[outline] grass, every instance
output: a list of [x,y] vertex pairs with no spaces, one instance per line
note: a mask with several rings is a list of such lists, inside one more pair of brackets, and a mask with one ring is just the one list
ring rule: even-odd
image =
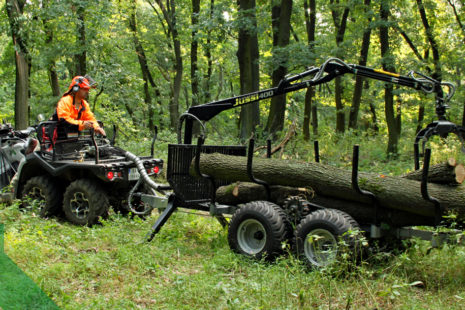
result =
[[63,309],[295,309],[463,309],[465,305],[465,248],[458,246],[445,246],[439,249],[431,249],[426,242],[417,241],[406,251],[398,255],[383,253],[372,256],[369,260],[348,269],[342,267],[331,270],[309,270],[291,255],[283,257],[272,263],[257,261],[232,253],[227,245],[226,232],[214,219],[177,212],[150,244],[142,241],[154,220],[133,220],[113,215],[101,225],[91,228],[74,226],[57,218],[43,219],[29,213],[20,212],[16,204],[0,207],[0,221],[5,224],[5,253]]

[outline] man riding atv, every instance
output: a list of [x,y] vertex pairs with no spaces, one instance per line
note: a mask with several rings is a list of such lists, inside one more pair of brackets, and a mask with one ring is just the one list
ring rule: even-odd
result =
[[100,127],[86,100],[88,98],[89,90],[92,88],[96,88],[97,84],[90,76],[87,75],[83,76],[77,76],[73,78],[67,90],[59,101],[57,107],[53,116],[52,115],[52,120],[57,121],[66,120],[66,126],[76,129],[80,131],[84,129],[89,129],[93,128],[95,132],[104,136],[106,135],[104,129]]

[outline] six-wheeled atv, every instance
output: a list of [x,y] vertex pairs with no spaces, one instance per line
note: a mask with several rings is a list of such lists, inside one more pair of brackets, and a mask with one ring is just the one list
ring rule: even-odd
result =
[[[2,127],[1,138],[2,188],[11,183],[15,198],[22,199],[24,208],[34,207],[38,208],[37,212],[42,216],[48,216],[63,212],[65,216],[70,222],[80,225],[91,225],[97,222],[100,217],[105,217],[111,204],[117,212],[135,214],[141,216],[149,215],[154,206],[143,201],[141,197],[155,195],[154,190],[158,185],[150,178],[159,175],[163,166],[163,160],[150,157],[139,157],[116,146],[104,137],[95,137],[92,130],[86,134],[69,131],[66,126],[60,126],[60,122],[46,121],[27,131],[14,131],[8,124]],[[34,131],[38,140],[32,139],[31,135]]]

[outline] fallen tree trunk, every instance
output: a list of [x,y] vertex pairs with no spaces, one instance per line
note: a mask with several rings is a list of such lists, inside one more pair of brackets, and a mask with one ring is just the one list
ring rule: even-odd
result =
[[[244,203],[255,200],[267,200],[267,193],[264,187],[258,184],[246,182],[236,182],[226,186],[219,187],[216,192],[216,201],[221,204],[235,205]],[[290,196],[300,196],[309,200],[315,195],[311,189],[303,188],[298,188],[286,186],[272,185],[274,186],[270,186],[270,192],[271,194],[270,201],[280,205],[283,204],[285,199]]]
[[[311,187],[317,196],[332,197],[348,201],[371,205],[372,203],[369,197],[362,195],[353,190],[351,183],[351,171],[346,170],[319,163],[301,163],[272,159],[254,158],[253,171],[255,178],[261,179],[271,185],[281,185],[293,187]],[[394,177],[362,172],[359,175],[359,184],[362,189],[372,192],[377,197],[377,201],[380,206],[387,209],[400,210],[410,213],[428,217],[434,217],[435,211],[433,203],[425,200],[421,194],[421,182],[400,177]],[[201,154],[200,161],[200,171],[215,178],[235,182],[235,181],[250,182],[247,172],[247,161],[246,157],[224,155],[215,153],[213,154]],[[451,211],[457,214],[461,218],[465,217],[465,190],[461,187],[452,187],[445,185],[428,183],[428,189],[430,196],[438,199],[445,211]],[[192,164],[190,174],[196,175]]]
[[[457,164],[455,159],[451,158],[446,162],[433,165],[429,167],[428,174],[428,182],[442,184],[446,184],[455,185],[462,184],[465,178],[465,167],[461,164]],[[421,181],[423,172],[424,170],[420,169],[408,173],[402,176],[405,178],[413,180]]]
[[[310,190],[306,188],[297,188],[275,185],[270,187],[271,193],[270,201],[282,206],[285,200],[290,196],[299,196],[317,205],[340,210],[349,214],[360,224],[366,224],[373,223],[375,219],[375,206],[372,204],[367,204],[316,195]],[[221,204],[236,205],[256,200],[268,200],[266,190],[262,185],[246,182],[237,182],[226,186],[219,187],[216,192],[216,201]],[[378,208],[378,220],[391,226],[397,227],[425,225],[433,225],[435,220],[431,217],[419,216],[412,216],[408,213],[400,210],[390,210],[392,209]]]

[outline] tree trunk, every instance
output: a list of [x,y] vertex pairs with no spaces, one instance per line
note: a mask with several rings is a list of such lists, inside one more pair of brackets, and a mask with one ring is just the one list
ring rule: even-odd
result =
[[87,49],[86,40],[85,17],[85,9],[84,4],[78,4],[77,14],[78,16],[77,31],[79,46],[81,52],[75,55],[76,59],[76,75],[80,75],[84,76],[87,72],[86,63],[86,53]]
[[[425,109],[424,100],[420,100],[418,111],[418,116],[417,125],[415,133],[417,134],[418,132],[422,130],[423,126],[424,119],[425,113]],[[421,99],[424,99],[424,95],[420,95],[421,97]]]
[[313,136],[318,136],[318,107],[317,105],[318,101],[316,100],[314,100],[311,107],[312,111],[311,113],[312,119]]
[[[257,30],[257,22],[255,12],[256,5],[255,0],[238,0],[239,11],[240,17],[249,21],[244,23],[239,26],[238,45],[237,57],[240,71],[240,87],[241,95],[259,90],[259,52]],[[241,106],[240,117],[240,139],[244,141],[249,138],[259,123],[259,102]]]
[[[210,102],[211,100],[211,80],[213,69],[213,63],[211,51],[211,36],[212,31],[210,27],[209,27],[207,31],[207,35],[205,51],[205,56],[207,59],[207,72],[204,77],[203,89],[204,97],[205,102]],[[210,19],[213,20],[214,9],[215,5],[214,0],[210,0]]]
[[[292,0],[283,0],[273,2],[280,5],[273,5],[272,10],[273,43],[273,53],[274,59],[279,59],[279,62],[275,64],[272,74],[272,79],[273,85],[277,86],[279,82],[284,78],[287,73],[287,67],[288,53],[285,47],[287,47],[289,43],[290,33],[290,22],[292,11]],[[272,98],[266,128],[269,133],[274,134],[284,128],[284,119],[286,107],[286,95],[284,94]]]
[[[358,203],[341,199],[316,195],[309,189],[275,185],[270,187],[271,196],[270,201],[282,206],[287,198],[291,196],[297,196],[306,200],[314,204],[343,211],[349,214],[360,224],[372,224],[375,220],[375,214],[376,210],[374,205],[369,203]],[[245,182],[237,182],[226,186],[219,187],[216,192],[216,201],[221,204],[236,205],[252,201],[268,199],[265,188],[261,185]],[[433,218],[417,215],[412,217],[410,213],[398,210],[395,211],[383,208],[378,208],[378,220],[391,226],[396,227],[423,225],[434,225]]]
[[[48,71],[50,84],[52,92],[52,95],[59,98],[61,94],[60,90],[59,85],[58,75],[56,71],[56,66],[55,57],[51,56],[48,67]],[[43,18],[42,21],[44,27],[45,35],[45,42],[47,46],[52,46],[54,37],[54,33],[52,28],[50,26],[50,22],[48,18]],[[42,3],[42,10],[48,10],[48,6],[49,2],[44,0]]]
[[[340,48],[340,46],[343,42],[346,29],[347,22],[350,10],[349,6],[345,6],[341,16],[339,0],[333,1],[335,0],[331,0],[331,12],[335,28],[336,38],[336,44],[338,48],[336,53],[336,57],[343,59],[343,52]],[[336,132],[341,132],[341,133],[345,131],[345,119],[344,104],[342,100],[343,96],[343,87],[342,82],[340,77],[335,78],[335,93],[336,115]]]
[[[133,35],[133,39],[136,55],[137,55],[142,74],[142,77],[144,81],[144,102],[148,110],[148,126],[150,131],[154,130],[153,114],[152,101],[149,88],[149,83],[151,80],[151,84],[154,84],[147,62],[145,51],[139,39],[137,29],[136,16],[137,2],[131,2],[131,10],[130,15],[128,21],[129,27]],[[134,120],[134,117],[131,113],[131,116]]]
[[[309,0],[311,1],[304,0],[304,11],[306,28],[308,45],[310,53],[314,53],[313,52],[315,42],[316,16],[316,0]],[[305,97],[304,117],[303,120],[303,133],[305,142],[310,140],[310,128],[312,113],[312,104],[314,93],[313,86],[307,89]],[[309,60],[312,62],[312,59]]]
[[[133,40],[134,44],[135,52],[138,58],[139,64],[141,69],[142,77],[144,81],[144,101],[146,104],[148,111],[148,127],[150,131],[153,131],[155,127],[154,110],[152,97],[149,85],[152,87],[155,98],[157,98],[157,103],[159,107],[160,116],[163,112],[163,107],[160,98],[161,97],[160,92],[158,85],[154,82],[153,77],[149,68],[146,55],[145,50],[139,38],[137,27],[136,16],[136,2],[131,2],[131,11],[128,22],[129,28],[133,35]],[[160,126],[163,124],[159,123],[158,125]]]
[[336,132],[343,133],[345,130],[345,117],[344,104],[342,100],[343,91],[342,80],[341,82],[341,77],[336,77],[335,80],[335,93],[336,115]]
[[22,20],[23,8],[25,4],[25,1],[15,0],[6,0],[6,8],[9,20],[11,33],[15,52],[16,78],[15,85],[15,127],[17,130],[26,128],[29,124],[29,117],[28,113],[29,107],[28,101],[29,83],[29,57],[26,39],[23,35],[25,30],[23,29]]
[[[369,100],[369,110],[372,117],[372,123],[371,127],[374,131],[375,132],[379,132],[378,122],[376,112],[376,108],[373,102],[373,100],[371,97]],[[364,82],[364,87],[366,91],[368,91],[370,83],[367,81]],[[373,92],[373,98],[377,95],[375,94],[377,93]]]
[[304,115],[303,122],[303,132],[305,142],[310,140],[310,130],[312,106],[312,100],[314,95],[313,88],[314,87],[309,87],[306,92],[305,97]]
[[192,101],[192,105],[194,106],[199,104],[200,97],[199,90],[199,84],[198,61],[198,40],[197,35],[198,31],[197,29],[199,20],[200,6],[200,0],[192,0],[192,7],[191,24],[192,28],[191,37],[191,49],[190,53],[191,57],[191,83]]
[[435,69],[432,75],[433,78],[439,81],[443,80],[442,79],[442,72],[440,60],[439,49],[438,45],[434,36],[432,27],[430,26],[427,18],[426,13],[422,0],[416,0],[422,23],[425,29],[427,39],[430,44],[432,50],[433,56],[434,65]]
[[[465,168],[462,164],[458,164],[454,158],[450,158],[447,162],[437,164],[430,167],[428,171],[428,182],[442,184],[457,185],[462,184],[465,178]],[[418,169],[420,170],[415,170],[404,175],[403,177],[408,179],[421,181],[422,177],[423,169]]]
[[[394,110],[393,85],[391,84],[385,84],[385,112],[388,131],[388,138],[387,153],[389,157],[396,157],[398,153],[398,144],[400,133],[398,130],[399,126],[397,122],[396,114]],[[394,61],[389,44],[389,31],[387,26],[385,26],[388,20],[390,14],[389,9],[389,0],[382,0],[380,6],[380,17],[384,24],[380,27],[379,31],[381,51],[382,61],[382,66],[385,71],[395,72]]]
[[181,88],[183,69],[183,65],[181,51],[181,45],[179,36],[178,32],[176,15],[175,8],[175,0],[171,0],[171,12],[172,28],[171,30],[175,55],[175,76],[173,84],[173,95],[172,104],[170,104],[170,124],[172,128],[177,128],[178,121],[179,117],[179,96]]
[[[271,159],[254,158],[253,169],[254,177],[264,181],[271,185],[279,185],[295,187],[309,187],[319,196],[335,198],[365,204],[372,204],[371,198],[358,193],[352,188],[351,181],[352,175],[349,171],[318,163],[301,163]],[[359,177],[359,184],[362,189],[372,192],[376,197],[379,206],[387,209],[404,211],[413,214],[434,218],[435,210],[433,203],[423,199],[421,192],[421,182],[400,177],[394,177],[371,173],[360,172]],[[202,154],[200,158],[200,171],[217,179],[232,181],[250,182],[247,172],[247,157],[216,154]],[[431,196],[438,199],[444,210],[456,213],[460,219],[465,218],[465,189],[461,187],[452,187],[428,182],[428,191]],[[195,175],[194,165],[191,165],[191,174]]]
[[169,35],[173,43],[174,55],[174,64],[173,68],[175,72],[175,74],[172,86],[172,93],[170,97],[169,109],[170,113],[170,127],[174,129],[177,128],[178,121],[179,117],[179,95],[180,97],[183,70],[183,66],[181,49],[181,45],[179,36],[176,15],[176,1],[172,0],[168,1],[168,7],[165,7],[164,3],[160,0],[156,0],[156,2],[160,8],[167,24],[169,30],[167,35]]
[[[360,105],[363,89],[363,78],[357,75],[356,78],[353,95],[352,104],[349,116],[349,128],[356,130],[357,124]],[[368,24],[363,34],[361,51],[360,52],[359,65],[366,66],[370,43],[371,33],[371,16],[368,19]],[[370,9],[371,0],[364,0],[365,10],[366,14]]]
[[[216,198],[218,203],[222,204],[235,205],[255,200],[266,200],[267,198],[266,191],[262,185],[246,182],[236,182],[226,186],[219,187],[216,192]],[[270,187],[270,192],[271,194],[270,201],[274,202],[280,205],[283,204],[285,199],[290,196],[302,196],[309,199],[313,195],[311,190],[304,188],[300,188],[275,185]]]

